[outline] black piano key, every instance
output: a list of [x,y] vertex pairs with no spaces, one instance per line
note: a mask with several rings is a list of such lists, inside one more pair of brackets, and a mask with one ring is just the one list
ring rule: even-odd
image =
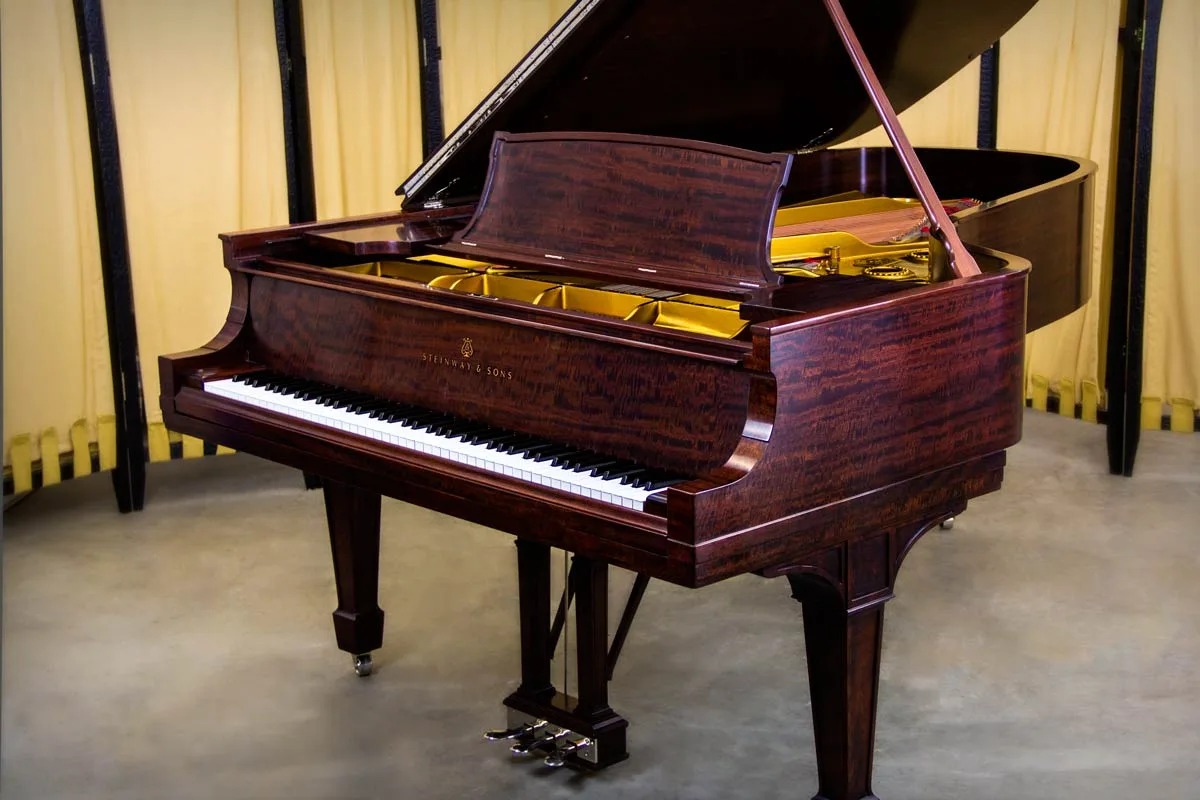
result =
[[469,437],[473,443],[482,445],[500,436],[506,435],[510,432],[500,428],[490,427]]
[[521,434],[514,432],[506,432],[502,435],[491,439],[487,442],[487,449],[497,449],[504,444],[521,436]]
[[356,409],[356,413],[361,414],[366,414],[372,412],[390,404],[387,400],[375,399],[370,401],[365,401],[359,404]]
[[561,457],[566,454],[579,452],[574,448],[564,445],[560,445],[542,451],[534,457],[534,461],[539,463],[547,461],[551,461],[553,466],[553,460]]
[[461,440],[466,443],[472,443],[474,436],[491,429],[490,426],[483,423],[468,423],[459,426],[451,432],[451,436]]
[[430,413],[426,410],[407,404],[397,404],[386,418],[389,423],[394,423],[398,422],[402,425],[407,425],[410,420],[416,418],[418,415]]
[[589,450],[575,450],[551,460],[551,466],[555,466],[567,469],[572,469],[576,466],[599,455]]
[[457,417],[451,414],[382,399],[375,396],[314,381],[280,374],[269,369],[232,376],[235,382],[340,409],[382,420],[472,444],[484,445],[499,452],[519,454],[538,463],[550,462],[554,466],[652,491],[660,504],[664,503],[665,488],[684,482],[687,478],[669,474],[657,469],[647,468],[627,460],[608,456],[592,451],[555,443],[538,436],[516,432]]
[[624,485],[632,485],[637,480],[645,474],[648,470],[644,469],[638,469],[625,474],[625,475],[620,476],[620,482]]
[[501,452],[506,453],[514,453],[518,450],[531,445],[540,440],[536,437],[527,435],[522,435],[512,439],[508,440],[500,444],[496,449]]
[[592,472],[596,468],[614,464],[617,463],[617,459],[601,456],[584,460],[573,467],[574,472]]
[[290,395],[302,390],[306,386],[308,385],[308,381],[296,378],[277,381],[274,388],[281,393]]
[[525,442],[514,445],[509,451],[510,453],[524,457],[529,457],[530,452],[537,452],[552,444],[540,437],[530,436]]
[[508,431],[490,426],[483,426],[480,430],[469,433],[463,437],[463,441],[469,444],[482,445],[501,435],[508,433]]
[[438,418],[428,421],[424,427],[430,433],[438,436],[445,435],[448,431],[455,423],[455,418],[449,414],[443,414]]
[[462,421],[448,414],[446,419],[434,423],[428,428],[428,432],[434,435],[452,438],[455,431]]
[[610,464],[598,466],[592,470],[591,475],[606,480],[613,480],[638,472],[642,471],[646,469],[632,462],[622,460],[618,460]]
[[302,400],[309,401],[316,400],[321,394],[329,389],[325,385],[314,382],[311,382],[300,391],[298,395]]
[[395,403],[385,403],[370,412],[369,416],[374,419],[388,420],[390,423],[392,415],[401,415],[409,411],[411,407]]
[[335,402],[348,394],[346,390],[333,388],[322,393],[317,400],[320,405],[331,406]]
[[533,459],[537,456],[546,451],[560,446],[550,442],[543,441],[540,443],[531,445],[523,450],[520,454],[527,459]]
[[420,415],[415,421],[411,420],[406,424],[416,430],[431,429],[447,421],[448,415],[437,412],[431,412],[430,414],[424,415]]

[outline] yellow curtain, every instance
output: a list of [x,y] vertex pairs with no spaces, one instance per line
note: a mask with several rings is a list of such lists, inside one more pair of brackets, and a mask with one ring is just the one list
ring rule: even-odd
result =
[[394,190],[422,161],[420,90],[415,4],[412,0],[304,0],[304,16],[318,217],[323,219],[395,209],[400,206]]
[[[217,233],[288,222],[280,88],[272,0],[155,0],[104,0],[104,8],[123,173],[143,385],[152,461],[169,457],[167,432],[162,428],[158,397],[157,356],[201,345],[220,329],[230,304],[230,286]],[[198,442],[185,440],[185,455],[199,454]]]
[[0,0],[0,61],[3,150],[4,429],[6,466],[11,466],[16,491],[29,489],[31,462],[42,458],[44,483],[57,481],[59,451],[75,450],[75,475],[84,474],[90,470],[89,442],[107,440],[101,463],[111,467],[115,445],[111,378],[86,113],[71,0]]
[[1110,153],[1112,141],[1121,0],[1042,0],[1001,40],[998,143],[1001,148],[1064,154],[1089,158],[1100,166],[1094,178],[1092,297],[1084,308],[1030,335],[1027,341],[1027,395],[1043,410],[1048,392],[1059,392],[1061,413],[1073,415],[1076,403],[1082,402],[1085,418],[1094,420],[1097,406],[1102,405],[1101,388],[1103,342],[1101,318],[1107,312],[1101,277],[1110,274],[1110,239],[1105,235],[1109,203]]
[[447,135],[457,126],[553,25],[572,4],[573,0],[438,0],[439,36],[443,54],[442,75],[444,116]]
[[1200,102],[1196,99],[1200,78],[1200,7],[1194,2],[1168,2],[1164,4],[1158,55],[1149,215],[1143,390],[1143,415],[1146,426],[1159,427],[1164,402],[1169,409],[1172,430],[1192,431],[1200,392],[1200,278],[1193,264],[1200,247],[1200,150],[1197,145],[1197,132],[1200,128]]
[[[1122,0],[1042,0],[1001,39],[998,138],[1000,148],[1082,156],[1098,162],[1093,223],[1093,282],[1091,299],[1085,308],[1029,336],[1027,343],[1027,396],[1044,411],[1050,392],[1060,392],[1062,413],[1073,414],[1077,402],[1082,402],[1085,418],[1096,420],[1096,409],[1103,401],[1100,390],[1106,297],[1101,275],[1108,275],[1111,240],[1105,236],[1118,47],[1117,37]],[[976,146],[979,68],[977,60],[899,117],[915,146]],[[880,127],[858,138],[846,146],[887,145],[886,136]]]
[[[977,142],[980,69],[979,59],[975,59],[938,88],[899,115],[901,125],[914,146],[937,147],[975,147]],[[886,133],[880,126],[838,147],[868,147],[891,146]]]

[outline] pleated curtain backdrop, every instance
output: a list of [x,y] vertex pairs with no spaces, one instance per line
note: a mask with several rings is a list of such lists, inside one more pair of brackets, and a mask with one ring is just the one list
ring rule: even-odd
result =
[[304,0],[303,7],[313,139],[313,154],[318,218],[322,219],[398,209],[401,201],[393,192],[422,160],[418,35],[414,0]]
[[[171,435],[162,428],[157,396],[157,355],[202,344],[219,329],[230,301],[216,232],[287,223],[280,89],[271,0],[104,0],[123,172],[143,381],[152,459],[168,458]],[[71,0],[0,0],[3,136],[5,457],[19,487],[28,486],[30,462],[42,458],[47,484],[55,481],[58,452],[77,452],[76,474],[88,471],[90,444],[104,469],[114,465],[113,410],[87,128]],[[1027,358],[1028,395],[1039,408],[1057,391],[1065,414],[1081,402],[1085,418],[1095,419],[1102,397],[1111,172],[1120,0],[1043,0],[1001,41],[999,146],[1082,156],[1096,160],[1093,298],[1085,308],[1030,337]],[[325,218],[397,208],[393,190],[421,160],[418,51],[412,0],[308,0],[304,3],[319,217]],[[1200,304],[1200,281],[1183,268],[1197,244],[1197,86],[1200,12],[1194,2],[1166,3],[1158,73],[1145,350],[1144,419],[1155,427],[1164,407],[1179,430],[1189,430],[1200,394],[1200,326],[1189,312]],[[452,130],[570,5],[570,0],[439,0],[446,130]],[[915,145],[974,147],[979,67],[976,61],[901,117]],[[883,131],[875,130],[853,144],[884,144]],[[201,453],[199,441],[184,441],[187,456]]]
[[[280,83],[272,0],[154,0],[103,0],[126,203],[142,379],[152,461],[169,459],[169,435],[163,426],[158,397],[158,355],[198,347],[220,330],[230,305],[230,280],[223,266],[218,232],[288,223]],[[183,436],[184,456],[202,455],[202,442]]]
[[1200,110],[1197,94],[1200,90],[1200,3],[1186,0],[1169,0],[1164,4],[1159,45],[1150,191],[1143,388],[1143,427],[1159,428],[1163,411],[1169,412],[1171,429],[1184,432],[1193,431],[1200,394],[1200,275],[1192,264],[1200,248]]
[[31,487],[31,463],[41,458],[43,485],[58,482],[60,452],[74,451],[74,475],[91,472],[90,443],[97,443],[101,469],[115,466],[115,422],[88,129],[72,0],[0,0],[0,102],[3,128],[4,464],[11,467],[15,492]]
[[[899,115],[902,128],[915,146],[934,147],[975,147],[977,142],[980,63],[978,57],[939,87]],[[878,127],[837,147],[870,147],[891,146],[883,127]]]
[[1036,408],[1045,409],[1049,393],[1058,392],[1061,414],[1074,415],[1077,402],[1082,405],[1082,417],[1095,422],[1102,399],[1105,327],[1100,324],[1107,314],[1107,276],[1111,274],[1111,248],[1110,191],[1121,0],[1042,0],[1001,41],[998,122],[998,146],[1005,149],[1038,151],[1091,158],[1099,166],[1094,178],[1092,293],[1087,306],[1027,337],[1027,393]]
[[439,37],[443,54],[442,75],[444,118],[447,133],[451,132],[552,26],[572,4],[572,0],[438,0]]

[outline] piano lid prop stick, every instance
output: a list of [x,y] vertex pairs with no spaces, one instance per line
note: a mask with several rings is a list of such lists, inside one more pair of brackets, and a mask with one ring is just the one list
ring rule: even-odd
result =
[[860,78],[878,113],[887,134],[897,153],[930,221],[930,235],[937,238],[945,248],[948,254],[950,268],[956,277],[978,275],[981,271],[974,259],[965,248],[952,221],[939,200],[925,171],[899,123],[898,118],[846,16],[839,0],[824,0],[825,6]]

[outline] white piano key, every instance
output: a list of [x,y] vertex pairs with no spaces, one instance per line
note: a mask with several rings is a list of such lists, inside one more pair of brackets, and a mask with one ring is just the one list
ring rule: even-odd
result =
[[620,478],[608,479],[591,476],[588,471],[578,472],[514,454],[487,448],[486,444],[469,444],[454,435],[433,434],[425,430],[417,430],[402,423],[370,418],[369,414],[360,414],[345,408],[339,409],[287,393],[249,385],[243,381],[225,379],[204,383],[204,390],[213,394],[327,427],[372,439],[393,446],[427,454],[533,484],[571,493],[615,505],[643,511],[645,500],[656,491],[622,484]]

